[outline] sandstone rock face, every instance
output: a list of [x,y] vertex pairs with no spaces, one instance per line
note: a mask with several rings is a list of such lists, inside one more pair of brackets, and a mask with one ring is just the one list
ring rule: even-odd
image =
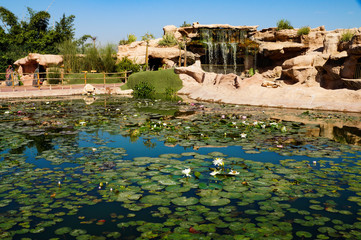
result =
[[[189,95],[187,96],[194,99],[205,100],[220,101],[226,103],[253,105],[261,106],[278,107],[305,109],[317,109],[356,112],[361,112],[361,92],[344,89],[336,90],[327,90],[317,86],[305,87],[302,85],[283,85],[277,88],[260,86],[264,83],[264,77],[260,74],[256,74],[250,78],[238,81],[238,87],[234,83],[234,76],[230,75],[225,77],[213,73],[204,73],[208,77],[205,77],[206,81],[198,82],[194,78],[187,74],[181,74],[180,77],[183,81],[184,86],[178,93]],[[182,72],[187,72],[183,68]]]
[[334,54],[338,52],[338,46],[341,36],[341,34],[337,33],[326,34],[324,41],[324,48],[323,53],[326,54]]
[[[151,41],[148,48],[148,52],[149,58],[158,58],[162,60],[162,62],[173,67],[175,61],[178,60],[180,53],[183,57],[184,53],[184,50],[180,51],[177,46],[173,47],[160,47],[157,45],[158,41]],[[117,57],[120,60],[125,57],[129,58],[129,59],[138,64],[145,64],[146,44],[143,40],[140,42],[135,42],[129,45],[122,45],[118,46],[118,50]],[[195,55],[191,52],[187,51],[187,60],[195,62]],[[169,62],[172,61],[173,63]]]
[[352,39],[349,47],[349,52],[350,54],[361,55],[361,33],[356,34]]
[[299,55],[306,51],[307,48],[308,47],[301,43],[289,42],[262,42],[260,45],[260,52],[264,54],[264,56],[271,58],[269,59],[278,60],[285,60]]

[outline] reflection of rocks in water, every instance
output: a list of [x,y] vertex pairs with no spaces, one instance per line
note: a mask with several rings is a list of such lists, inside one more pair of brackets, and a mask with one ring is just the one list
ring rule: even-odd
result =
[[361,146],[361,129],[356,127],[352,127],[332,124],[328,123],[320,125],[309,127],[307,129],[306,136],[309,137],[324,137],[330,139],[331,139],[337,142],[350,144],[357,145]]
[[333,130],[334,135],[334,139],[338,142],[342,143],[346,143],[356,145],[361,146],[361,129],[355,127],[351,127],[345,126],[342,128],[334,127],[334,132]]
[[84,101],[87,105],[90,105],[94,103],[96,99],[94,98],[96,97],[86,97],[85,96]]

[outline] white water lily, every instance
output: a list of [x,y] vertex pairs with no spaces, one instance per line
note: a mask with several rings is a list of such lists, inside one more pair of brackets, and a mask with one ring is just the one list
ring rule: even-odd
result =
[[240,174],[240,172],[233,170],[231,170],[228,174],[232,175],[236,175]]
[[93,153],[94,152],[98,150],[96,148],[92,148]]
[[313,161],[313,164],[316,165],[317,163],[317,161]]
[[11,112],[9,111],[5,111],[4,114],[9,114]]
[[216,166],[224,166],[224,162],[222,158],[217,158],[213,160],[213,164]]
[[281,129],[281,132],[287,132],[287,129],[284,125]]
[[190,173],[191,171],[191,169],[189,168],[182,170],[182,173],[187,177],[191,177]]
[[271,125],[277,125],[277,123],[273,122],[271,123],[269,124]]
[[258,125],[259,124],[258,121],[253,122],[253,125]]
[[212,176],[216,176],[216,175],[221,173],[221,170],[217,170],[219,171],[215,170],[209,174]]
[[236,122],[232,122],[233,126],[234,125],[238,124]]
[[163,126],[167,126],[167,123],[163,123]]
[[84,121],[80,121],[79,124],[83,126],[84,125],[87,123]]
[[248,136],[246,135],[248,134],[242,133],[240,134],[241,138],[246,138]]
[[264,129],[267,127],[265,126],[267,125],[263,124],[260,126]]

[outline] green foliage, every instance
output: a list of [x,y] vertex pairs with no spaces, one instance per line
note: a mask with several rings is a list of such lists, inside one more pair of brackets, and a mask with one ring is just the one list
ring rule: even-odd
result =
[[289,29],[293,29],[293,27],[288,20],[282,19],[278,21],[277,24],[277,30]]
[[102,71],[103,68],[103,64],[98,51],[97,49],[93,47],[90,47],[86,49],[85,55],[83,59],[82,64],[81,70],[89,71],[94,70],[99,71],[97,72]]
[[178,98],[177,94],[176,96],[177,90],[171,87],[169,87],[165,89],[165,99],[167,100],[174,101],[178,99]]
[[165,93],[167,89],[171,88],[175,91],[181,90],[182,86],[182,82],[177,74],[175,74],[173,69],[166,69],[168,70],[149,71],[145,71],[136,73],[131,75],[128,80],[127,84],[123,85],[122,88],[123,90],[128,89],[134,89],[135,85],[136,85],[141,82],[147,82],[156,88],[155,89],[156,93]]
[[104,68],[103,70],[108,73],[111,73],[115,71],[115,63],[116,61],[114,56],[116,56],[116,49],[114,45],[112,44],[107,44],[105,47],[100,49],[101,55],[102,64]]
[[248,74],[250,77],[254,75],[255,73],[253,68],[250,68]]
[[346,31],[342,33],[340,41],[342,42],[346,42],[350,41],[355,34],[350,30],[346,30]]
[[310,31],[310,27],[308,26],[303,26],[305,27],[300,27],[302,28],[298,29],[297,34],[299,36],[304,35],[308,35]]
[[147,98],[151,99],[153,98],[155,93],[155,89],[153,85],[146,81],[143,81],[136,84],[133,89],[133,96],[136,98]]
[[121,61],[116,64],[116,71],[119,72],[131,71],[133,73],[139,72],[141,70],[141,66],[138,64],[133,63],[129,58],[125,57],[121,59]]
[[78,60],[77,53],[77,44],[76,42],[69,39],[57,45],[59,52],[63,57],[63,63],[65,72],[75,72],[79,71],[80,65],[79,58]]
[[137,37],[133,34],[128,34],[127,36],[127,40],[124,39],[119,41],[119,45],[125,45],[130,44],[136,41],[137,39]]
[[177,45],[178,43],[177,39],[175,38],[174,34],[170,33],[166,33],[168,34],[163,35],[162,41],[161,39],[158,43],[158,45],[163,46],[171,47]]
[[33,52],[37,53],[58,54],[59,52],[57,46],[60,43],[68,39],[72,39],[74,35],[74,30],[73,23],[75,16],[72,15],[67,17],[64,14],[58,23],[57,21],[54,28],[49,26],[49,21],[51,17],[49,13],[45,11],[37,12],[28,7],[28,17],[20,21],[15,15],[4,7],[0,7],[0,22],[2,22],[0,29],[0,72],[4,72],[8,65],[11,64],[21,57],[28,55],[28,53]]
[[146,33],[146,34],[142,36],[142,41],[146,41],[147,43],[148,45],[149,43],[149,41],[153,39],[155,39],[154,35],[150,33]]
[[180,27],[191,27],[191,24],[190,24],[185,21],[184,22]]
[[61,82],[61,72],[60,68],[56,67],[51,67],[47,69],[49,70],[48,71],[47,78],[49,82],[49,84],[57,84]]

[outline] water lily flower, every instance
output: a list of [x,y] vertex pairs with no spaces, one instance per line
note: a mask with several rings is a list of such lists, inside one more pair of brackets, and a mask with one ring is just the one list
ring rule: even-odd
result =
[[267,125],[263,124],[260,126],[264,129],[267,127],[265,126]]
[[84,125],[87,123],[85,121],[82,121],[78,123],[83,126]]
[[221,118],[224,119],[225,119],[225,115],[222,115]]
[[119,107],[118,109],[117,107],[116,111],[120,111]]
[[110,189],[111,193],[113,190],[111,187]]
[[277,145],[277,148],[283,148],[283,145]]
[[61,181],[58,181],[58,185],[60,188],[61,184]]
[[233,175],[237,175],[240,174],[238,171],[232,170],[227,174]]
[[5,111],[4,114],[9,114],[11,112],[9,111]]
[[256,122],[253,122],[253,125],[258,125],[258,121],[254,121]]
[[167,126],[167,123],[163,123],[163,126]]
[[246,138],[247,136],[247,134],[246,133],[242,133],[240,134],[241,138]]
[[219,171],[215,170],[209,174],[212,176],[216,176],[216,175],[221,173],[221,170],[217,170]]
[[269,124],[271,125],[277,125],[277,123],[273,122],[271,123]]
[[242,116],[242,119],[246,119],[248,117],[246,116]]
[[217,158],[213,160],[213,164],[216,166],[224,166],[224,162],[222,158]]
[[287,130],[288,129],[284,126],[281,128],[281,132],[286,132]]
[[316,165],[317,163],[317,161],[313,161],[313,164]]
[[182,170],[182,173],[187,177],[191,177],[190,173],[191,171],[191,169],[189,168]]
[[94,153],[97,149],[96,148],[92,148],[92,150]]
[[49,104],[51,102],[46,102],[46,104]]

